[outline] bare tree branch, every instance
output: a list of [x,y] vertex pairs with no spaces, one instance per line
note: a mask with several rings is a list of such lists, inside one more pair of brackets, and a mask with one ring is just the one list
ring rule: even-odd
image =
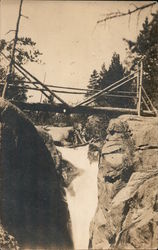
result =
[[27,19],[29,19],[29,17],[22,14],[21,13],[21,17],[23,17]]
[[135,9],[139,7],[134,4],[135,3],[130,3],[130,5],[135,7]]
[[9,30],[5,35],[9,34],[11,32],[15,32],[17,30]]
[[149,7],[150,7],[154,6],[157,2],[154,1],[154,2],[148,4],[142,5],[144,6],[136,7],[136,5],[134,10],[130,10],[130,9],[126,12],[121,12],[119,11],[107,14],[105,18],[97,21],[98,24],[104,22],[105,22],[112,19],[124,16],[130,15],[138,11],[140,12],[145,9]]

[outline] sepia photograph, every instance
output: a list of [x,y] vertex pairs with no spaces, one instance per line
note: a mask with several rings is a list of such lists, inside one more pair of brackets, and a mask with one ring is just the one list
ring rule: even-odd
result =
[[127,1],[29,0],[0,0],[0,250],[146,250],[158,250],[158,245],[158,1]]

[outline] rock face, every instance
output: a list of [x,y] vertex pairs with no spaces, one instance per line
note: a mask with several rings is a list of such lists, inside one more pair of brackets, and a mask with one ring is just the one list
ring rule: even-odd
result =
[[51,134],[50,132],[47,132],[43,129],[39,127],[37,127],[39,135],[42,137],[47,148],[51,154],[52,157],[55,163],[56,173],[57,171],[58,178],[62,186],[68,188],[69,186],[76,177],[82,174],[82,171],[76,167],[68,161],[64,159],[63,159],[62,155],[59,150],[60,150],[61,147],[60,146],[58,151],[56,147],[54,144],[54,139]]
[[98,180],[98,205],[97,210],[90,227],[90,235],[89,248],[92,249],[147,249],[157,249],[158,245],[158,159],[158,119],[124,115],[116,119],[111,120],[108,128],[106,141],[102,149],[99,167]]
[[0,218],[1,224],[5,230],[17,240],[20,247],[30,249],[61,249],[66,248],[70,249],[73,247],[70,232],[70,227],[69,214],[64,197],[64,192],[61,186],[60,186],[55,167],[55,163],[43,140],[39,135],[37,131],[30,121],[24,116],[22,112],[4,100],[0,99]]

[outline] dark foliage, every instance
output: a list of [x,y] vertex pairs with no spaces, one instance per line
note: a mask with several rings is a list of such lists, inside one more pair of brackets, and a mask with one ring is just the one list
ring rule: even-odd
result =
[[[117,81],[121,79],[126,75],[125,70],[123,66],[120,61],[120,55],[116,53],[114,53],[111,60],[111,63],[108,69],[106,69],[105,64],[104,62],[102,66],[99,75],[95,69],[90,77],[88,88],[91,90],[87,92],[86,97],[92,95],[96,93],[96,90],[101,90],[109,86]],[[124,97],[120,98],[111,96],[108,97],[103,94],[102,96],[97,97],[97,98],[93,103],[94,105],[101,106],[125,107],[130,107],[128,106],[133,105],[133,100]],[[133,82],[132,81],[127,84],[120,87],[115,91],[109,94],[114,95],[118,94],[117,91],[131,91]]]
[[[0,52],[4,53],[8,59],[7,61],[1,53],[0,55],[1,64],[0,67],[0,81],[4,84],[6,80],[7,80],[10,86],[8,87],[6,98],[11,100],[26,101],[27,99],[26,93],[27,93],[26,89],[24,89],[24,83],[21,81],[24,80],[23,76],[19,73],[16,72],[13,67],[13,72],[11,76],[8,75],[9,71],[9,66],[11,58],[12,48],[13,50],[14,39],[8,42],[6,40],[2,39],[0,41]],[[15,61],[22,65],[31,62],[41,63],[41,61],[39,58],[40,54],[41,55],[40,51],[36,48],[36,44],[31,38],[25,37],[20,37],[22,38],[18,38],[15,54]],[[1,86],[0,90],[0,94],[2,94],[3,87]]]
[[[143,67],[144,73],[143,84],[148,94],[152,100],[154,104],[158,107],[158,92],[157,94],[158,86],[158,12],[154,14],[152,14],[152,19],[149,23],[148,17],[143,24],[142,30],[140,32],[137,38],[136,42],[124,39],[126,42],[128,46],[129,52],[128,57],[132,58],[132,62],[130,68],[131,70],[135,68],[136,68],[137,63],[143,56]],[[128,59],[126,63],[129,63]]]

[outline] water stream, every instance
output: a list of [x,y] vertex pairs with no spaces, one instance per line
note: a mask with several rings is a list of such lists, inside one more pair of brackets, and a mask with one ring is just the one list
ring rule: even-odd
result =
[[97,204],[97,181],[98,163],[94,162],[90,164],[88,157],[88,146],[82,146],[84,147],[72,148],[60,147],[58,148],[62,155],[64,159],[69,161],[76,167],[84,170],[81,176],[76,177],[71,184],[74,191],[73,193],[66,189],[66,193],[69,210],[72,224],[72,228],[74,245],[75,249],[88,249],[89,235],[89,229],[90,223],[95,212]]

